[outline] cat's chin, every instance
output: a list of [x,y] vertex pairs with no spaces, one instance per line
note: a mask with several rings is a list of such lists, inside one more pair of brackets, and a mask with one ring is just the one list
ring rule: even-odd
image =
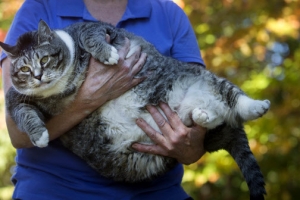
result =
[[39,84],[37,88],[39,88],[43,90],[48,89],[50,86],[51,88],[53,84],[50,83],[52,82],[43,82],[39,83]]
[[57,88],[52,86],[54,85],[53,84],[47,83],[42,83],[33,88],[19,88],[15,87],[16,90],[20,93],[27,96],[37,96],[45,98],[49,96],[54,95],[57,93]]

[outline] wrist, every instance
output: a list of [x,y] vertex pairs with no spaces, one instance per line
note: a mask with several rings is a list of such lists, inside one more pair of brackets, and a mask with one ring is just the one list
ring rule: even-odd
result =
[[88,98],[83,99],[77,98],[65,109],[66,111],[71,113],[76,114],[80,113],[87,116],[88,115],[103,105],[108,101],[108,97],[104,95],[100,98],[94,99],[86,99]]
[[59,137],[70,130],[71,129],[79,123],[87,116],[91,114],[86,111],[85,112],[73,106],[65,109],[59,114],[55,116],[54,116],[46,122],[46,128],[48,129],[50,141]]

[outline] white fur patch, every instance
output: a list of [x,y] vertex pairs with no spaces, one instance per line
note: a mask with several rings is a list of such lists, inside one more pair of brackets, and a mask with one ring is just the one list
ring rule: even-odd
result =
[[109,59],[108,57],[108,61],[105,61],[104,64],[111,65],[117,64],[119,59],[119,55],[117,50],[116,48],[112,46],[111,49],[111,54]]
[[260,117],[265,114],[268,110],[270,106],[270,102],[267,100],[262,101],[260,100],[254,100],[246,96],[242,95],[238,98],[238,101],[236,107],[238,112],[244,120],[251,120],[256,119]]
[[36,146],[42,148],[42,147],[46,147],[48,145],[49,139],[49,135],[47,130],[43,132],[41,138],[40,136],[39,140],[35,141]]
[[68,48],[70,53],[70,59],[69,66],[72,62],[73,63],[74,58],[75,54],[75,49],[74,42],[72,38],[67,32],[61,30],[57,30],[55,31],[58,36],[63,40],[61,41],[64,41]]
[[138,44],[136,40],[131,40],[130,43],[130,49],[126,56],[126,58],[128,58],[134,54],[140,46]]
[[229,111],[222,101],[221,96],[213,93],[213,88],[201,77],[197,77],[191,78],[187,77],[176,81],[173,85],[173,89],[168,94],[168,103],[172,109],[176,111],[183,122],[186,126],[190,126],[194,122],[202,126],[210,129],[215,127],[220,124],[225,120],[225,116]]
[[[150,126],[159,131],[159,129],[152,117],[148,112],[145,112],[139,109],[145,106],[145,102],[139,101],[140,99],[136,95],[136,93],[130,90],[118,98],[108,102],[100,108],[101,118],[105,124],[106,121],[109,125],[106,130],[107,135],[113,136],[113,144],[115,144],[110,147],[110,151],[115,152],[125,152],[129,150],[133,142],[137,142],[145,144],[152,144],[152,141],[148,137],[137,125],[135,120],[138,118],[143,118]],[[161,169],[164,165],[162,157],[151,157],[153,162],[149,163],[149,157],[143,157],[139,154],[129,154],[133,157],[128,158],[127,168],[131,171],[134,167],[138,171],[146,172],[146,174],[137,174],[138,177],[149,176]]]
[[207,113],[200,108],[195,108],[192,112],[192,117],[195,122],[200,125],[205,124],[209,119],[209,117]]

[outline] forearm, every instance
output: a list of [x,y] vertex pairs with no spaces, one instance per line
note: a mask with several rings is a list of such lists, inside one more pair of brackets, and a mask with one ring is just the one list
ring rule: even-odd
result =
[[9,115],[7,113],[6,118],[6,122],[7,128],[11,142],[12,145],[16,148],[28,148],[33,146],[33,145],[30,140],[26,133],[21,132],[17,127],[15,123]]
[[[49,139],[50,141],[60,137],[62,135],[68,131],[73,127],[82,121],[89,113],[88,112],[80,111],[79,107],[75,108],[74,106],[70,106],[63,111],[58,115],[54,116],[45,123],[46,127],[48,130],[49,135]],[[8,113],[6,114],[6,118],[7,130],[8,130],[12,145],[16,148],[27,148],[32,147],[34,146],[30,140],[27,134],[20,131],[15,123]]]
[[102,106],[107,101],[105,97],[97,99],[97,103],[92,106],[88,106],[80,101],[79,102],[75,100],[74,102],[73,102],[58,115],[54,116],[47,121],[46,124],[46,128],[48,129],[49,135],[49,139],[50,141],[59,137],[70,130],[71,129],[83,120],[91,113],[96,109]]

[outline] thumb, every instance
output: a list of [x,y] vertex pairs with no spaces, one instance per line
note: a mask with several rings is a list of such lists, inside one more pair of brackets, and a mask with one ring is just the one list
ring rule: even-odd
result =
[[110,43],[110,35],[106,34],[105,39],[107,43]]
[[193,132],[198,132],[196,133],[200,134],[201,137],[204,138],[207,131],[207,128],[201,126],[195,123],[194,123],[192,127],[191,127],[193,130]]

